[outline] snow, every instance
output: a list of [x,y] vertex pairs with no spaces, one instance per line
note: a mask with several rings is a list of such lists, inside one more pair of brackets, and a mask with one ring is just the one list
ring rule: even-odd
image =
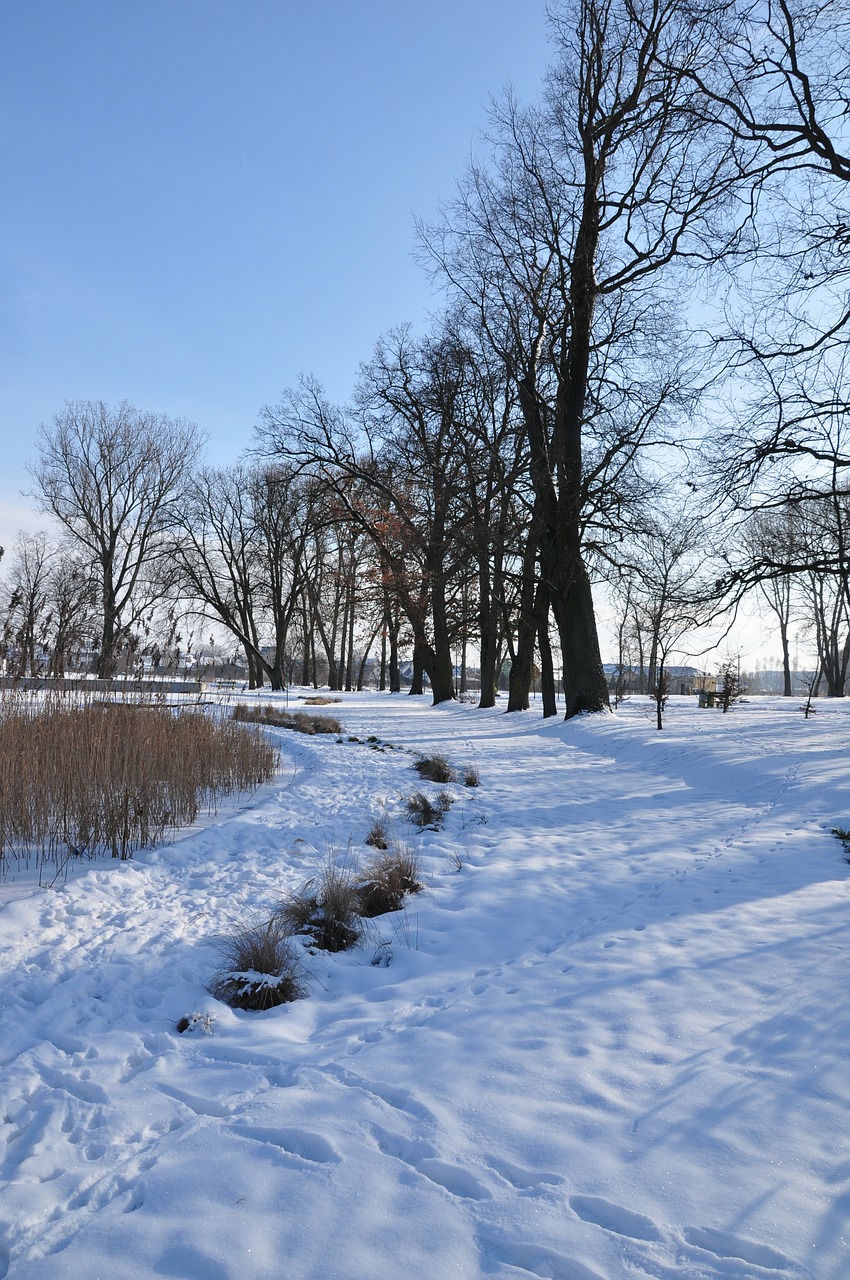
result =
[[[828,704],[806,721],[794,702],[764,698],[723,713],[673,698],[662,734],[647,699],[631,698],[615,716],[543,723],[537,711],[513,716],[403,696],[358,694],[329,709],[351,734],[396,748],[274,731],[284,750],[281,779],[170,845],[121,863],[78,864],[51,889],[9,881],[0,912],[0,1272],[18,1280],[184,1278],[194,1280],[554,1277],[558,1280],[847,1280],[850,1197],[850,1007],[846,995],[850,869],[830,828],[850,824],[849,705]],[[365,857],[364,835],[384,811],[397,834],[420,851],[427,888],[400,913],[375,919],[364,946],[338,956],[305,953],[310,996],[266,1013],[232,1012],[205,990],[220,961],[216,938],[267,913],[325,861]],[[403,797],[423,786],[411,764],[426,749],[479,770],[481,787],[448,786],[455,801],[441,830],[418,833],[403,819]]]

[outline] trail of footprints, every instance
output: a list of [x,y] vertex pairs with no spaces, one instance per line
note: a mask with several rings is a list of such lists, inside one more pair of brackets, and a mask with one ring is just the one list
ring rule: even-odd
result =
[[[627,1269],[657,1280],[681,1280],[683,1263],[694,1280],[805,1280],[805,1270],[770,1246],[705,1226],[665,1227],[644,1214],[570,1187],[561,1173],[527,1168],[491,1153],[482,1153],[472,1167],[451,1157],[440,1140],[440,1122],[432,1110],[410,1090],[361,1076],[338,1062],[285,1071],[278,1062],[243,1059],[238,1049],[204,1042],[202,1056],[211,1072],[233,1065],[251,1073],[253,1087],[240,1093],[240,1102],[229,1107],[208,1081],[194,1094],[154,1080],[150,1093],[161,1102],[146,1129],[125,1136],[119,1152],[108,1145],[107,1091],[83,1073],[97,1066],[96,1055],[81,1048],[69,1055],[55,1045],[39,1045],[40,1060],[18,1061],[16,1105],[0,1106],[0,1176],[16,1180],[22,1193],[35,1183],[56,1182],[55,1206],[46,1222],[30,1221],[8,1245],[14,1255],[36,1259],[64,1249],[90,1216],[109,1206],[129,1214],[144,1204],[146,1172],[154,1165],[165,1141],[194,1124],[221,1123],[223,1132],[267,1150],[275,1163],[297,1171],[339,1165],[346,1159],[327,1136],[308,1127],[258,1123],[251,1117],[257,1103],[273,1099],[278,1088],[307,1083],[312,1072],[357,1096],[363,1141],[384,1157],[453,1198],[466,1214],[478,1248],[481,1276],[547,1277],[551,1280],[620,1280],[622,1269],[606,1274],[564,1251],[563,1243],[575,1230],[565,1230],[560,1241],[510,1237],[505,1230],[514,1197],[539,1198],[549,1218],[561,1214],[565,1227],[582,1225],[609,1238]],[[39,1146],[59,1126],[79,1157],[73,1172],[46,1165]],[[132,1083],[165,1047],[157,1036],[154,1043],[129,1046],[118,1077]],[[0,1278],[10,1269],[9,1250],[0,1245]]]
[[[112,1097],[95,1079],[97,1052],[82,1041],[56,1032],[52,1042],[43,1042],[14,1061],[0,1100],[0,1180],[25,1186],[56,1181],[58,1193],[48,1221],[23,1226],[17,1239],[0,1244],[0,1280],[9,1270],[11,1256],[43,1257],[66,1247],[90,1215],[112,1205],[129,1214],[144,1204],[144,1175],[155,1163],[164,1140],[187,1125],[217,1121],[235,1138],[270,1149],[276,1159],[295,1169],[337,1165],[345,1159],[326,1136],[305,1127],[252,1124],[244,1114],[251,1109],[244,1093],[235,1114],[222,1103],[155,1081],[152,1091],[163,1104],[146,1129],[123,1137],[120,1155],[107,1141],[106,1113]],[[334,1062],[318,1070],[378,1109],[382,1123],[372,1118],[363,1133],[372,1148],[466,1206],[478,1246],[482,1276],[547,1277],[551,1280],[619,1280],[619,1274],[605,1275],[545,1241],[509,1238],[489,1220],[505,1222],[504,1198],[538,1196],[562,1209],[565,1220],[611,1236],[629,1269],[657,1280],[680,1280],[684,1260],[694,1280],[803,1280],[809,1273],[770,1246],[704,1226],[663,1227],[650,1218],[597,1196],[569,1192],[561,1174],[524,1168],[492,1153],[483,1155],[474,1169],[452,1160],[440,1149],[437,1116],[408,1090],[386,1083],[368,1080]],[[294,1084],[300,1073],[276,1061],[262,1062],[257,1055],[210,1043],[203,1048],[210,1065],[241,1067],[254,1076],[254,1097]],[[162,1052],[174,1048],[169,1036],[138,1036],[111,1084],[129,1085],[154,1066]],[[46,1164],[40,1146],[58,1127],[79,1158],[76,1172]],[[426,1000],[417,1010],[407,1010],[400,1027],[427,1021],[444,1003]],[[721,855],[727,846],[774,807],[770,805],[695,867]],[[22,984],[20,998],[37,1006],[48,998],[39,983],[31,989]],[[502,966],[476,972],[475,979],[501,976]],[[625,912],[644,894],[618,908]],[[483,992],[487,983],[476,983],[470,990]],[[397,1130],[415,1128],[415,1137]]]
[[[324,1072],[394,1114],[398,1120],[416,1121],[417,1135],[411,1137],[372,1121],[369,1134],[378,1150],[467,1204],[472,1217],[489,1218],[488,1204],[496,1202],[496,1221],[506,1217],[499,1205],[507,1195],[542,1196],[550,1204],[562,1202],[565,1220],[579,1221],[616,1239],[618,1255],[631,1271],[661,1280],[681,1280],[683,1259],[689,1263],[688,1276],[702,1280],[812,1280],[806,1270],[770,1246],[710,1228],[686,1227],[680,1232],[661,1225],[648,1216],[613,1203],[602,1197],[566,1192],[564,1179],[559,1173],[527,1169],[494,1154],[484,1154],[480,1167],[474,1170],[445,1159],[435,1143],[419,1136],[424,1125],[434,1131],[439,1127],[435,1114],[407,1090],[366,1079],[333,1063]],[[507,1239],[481,1221],[474,1226],[483,1275],[547,1277],[551,1280],[620,1280],[620,1273],[605,1276],[580,1260],[540,1241]],[[318,1134],[300,1140],[323,1144]]]

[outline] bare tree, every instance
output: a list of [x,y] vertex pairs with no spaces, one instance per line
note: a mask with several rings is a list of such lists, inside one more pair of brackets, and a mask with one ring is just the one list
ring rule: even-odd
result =
[[277,405],[264,409],[261,440],[277,456],[296,458],[302,466],[316,469],[334,494],[341,512],[370,538],[379,561],[384,587],[399,603],[413,631],[413,693],[422,693],[422,673],[428,675],[435,703],[455,697],[451,644],[453,637],[450,603],[452,585],[460,570],[462,508],[458,495],[462,460],[457,445],[459,397],[468,369],[464,352],[439,338],[414,341],[407,329],[399,329],[377,344],[373,359],[364,369],[355,413],[329,405],[317,384],[307,379]]
[[657,729],[663,728],[663,712],[669,688],[668,667],[670,657],[683,643],[688,634],[694,631],[710,617],[715,603],[704,566],[707,544],[703,521],[680,510],[651,521],[644,532],[633,539],[624,558],[621,572],[629,581],[628,599],[638,627],[649,643],[649,693],[655,700]]
[[813,628],[821,672],[825,678],[828,697],[844,697],[850,666],[850,503],[846,495],[836,493],[802,506],[796,523],[803,558],[811,567],[803,576],[803,599]]
[[[427,235],[428,245],[453,286],[480,313],[514,374],[530,448],[529,476],[534,489],[533,548],[561,641],[567,716],[607,707],[587,561],[594,536],[619,513],[623,482],[627,490],[639,449],[657,441],[671,403],[682,403],[683,369],[677,365],[669,335],[671,298],[660,289],[677,262],[704,260],[734,250],[740,220],[732,199],[740,177],[733,140],[718,131],[701,108],[702,91],[681,70],[700,63],[692,15],[679,3],[634,4],[627,0],[572,0],[552,11],[559,53],[540,108],[522,111],[510,99],[497,114],[495,152],[490,174],[475,168],[446,235]],[[627,367],[645,376],[622,379]]]
[[98,585],[100,604],[99,675],[108,676],[114,672],[120,640],[161,590],[155,572],[163,567],[164,538],[175,521],[183,486],[199,455],[201,439],[195,424],[137,410],[125,402],[112,409],[103,402],[69,402],[51,425],[40,427],[39,456],[30,469],[42,509],[53,514],[85,553]]
[[50,640],[50,658],[48,674],[53,677],[63,677],[69,668],[79,668],[81,656],[91,644],[97,627],[97,590],[88,571],[86,560],[72,543],[58,545],[51,561],[49,584],[50,611],[48,617]]
[[22,532],[17,536],[9,566],[7,613],[2,635],[2,646],[8,672],[14,676],[37,675],[62,676],[75,652],[78,659],[83,646],[91,646],[95,609],[95,592],[84,560],[72,544],[53,542],[41,531],[33,534]]
[[846,361],[850,303],[847,284],[850,241],[850,138],[847,105],[850,95],[850,14],[843,0],[770,0],[755,6],[743,0],[717,0],[707,5],[690,5],[695,30],[702,31],[702,56],[680,69],[697,90],[712,127],[727,134],[740,164],[742,182],[749,188],[756,232],[749,246],[749,268],[733,285],[721,348],[735,375],[732,426],[718,432],[708,451],[722,491],[748,510],[827,494],[834,478],[846,490],[850,451],[846,427],[849,398]]
[[800,562],[800,530],[795,508],[789,503],[784,509],[756,511],[744,526],[744,554],[753,565],[765,567],[761,574],[756,570],[758,594],[775,618],[779,628],[783,668],[783,695],[789,697],[793,695],[790,653],[790,630],[794,600],[795,575],[788,567]]
[[190,596],[196,611],[223,624],[245,649],[252,687],[262,684],[266,676],[274,690],[282,688],[286,678],[285,664],[289,637],[304,598],[308,573],[308,557],[314,526],[314,496],[309,487],[281,464],[256,467],[237,466],[230,469],[202,469],[191,486],[171,552],[177,571],[176,588]]
[[11,588],[3,639],[9,673],[14,676],[37,675],[47,666],[47,655],[45,622],[50,596],[50,574],[52,550],[46,533],[41,531],[34,533],[20,532],[14,544],[9,570]]

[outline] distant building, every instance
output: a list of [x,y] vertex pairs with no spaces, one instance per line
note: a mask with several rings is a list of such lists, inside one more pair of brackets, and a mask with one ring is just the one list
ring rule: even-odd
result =
[[[648,692],[650,685],[650,675],[648,667],[630,666],[609,663],[602,666],[610,692],[622,695]],[[665,674],[668,684],[668,692],[672,694],[689,695],[716,690],[716,677],[692,667],[686,666],[665,666]]]

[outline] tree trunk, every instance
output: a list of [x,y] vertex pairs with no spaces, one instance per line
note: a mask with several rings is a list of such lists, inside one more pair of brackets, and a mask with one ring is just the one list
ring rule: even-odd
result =
[[431,682],[434,705],[455,698],[454,673],[448,623],[448,613],[446,601],[446,584],[443,566],[440,562],[431,569],[431,607],[434,635],[433,647],[429,647],[430,665],[425,665]]
[[[509,677],[509,696],[507,712],[527,710],[529,706],[529,693],[532,685],[535,638],[537,630],[537,576],[536,572],[537,540],[533,533],[529,531],[523,557],[515,656],[512,662]],[[531,522],[536,523],[541,503],[536,500]]]
[[557,715],[557,703],[553,661],[549,630],[549,617],[548,598],[538,609],[537,629],[538,643],[541,662],[541,688],[543,703],[543,715],[545,719]]
[[504,598],[504,583],[503,554],[501,550],[496,554],[491,572],[489,543],[479,550],[479,603],[478,616],[480,640],[480,685],[479,708],[495,707],[497,687],[497,665],[499,638],[499,605],[497,601]]
[[666,690],[666,675],[664,667],[664,658],[662,654],[662,659],[658,670],[654,693],[656,705],[656,716],[657,728],[660,732],[663,728],[663,714]]
[[336,688],[341,691],[344,687],[347,663],[346,662],[346,650],[348,634],[349,614],[350,599],[348,594],[346,593],[343,610],[340,641],[341,648],[338,663],[338,676]]
[[357,691],[362,691],[366,664],[373,645],[378,633],[379,627],[372,634],[365,648],[359,665],[356,685]]
[[345,687],[346,691],[352,691],[353,685],[354,636],[355,616],[354,578],[352,571],[349,619],[348,642]]
[[792,677],[790,661],[790,650],[787,623],[780,618],[780,634],[782,649],[783,673],[783,696],[788,697],[792,696]]
[[579,559],[570,589],[566,596],[553,596],[552,603],[560,638],[564,673],[565,719],[579,714],[609,709],[608,690],[602,665],[589,578],[583,562]]
[[116,627],[115,600],[109,588],[106,584],[102,591],[103,611],[103,617],[100,650],[97,667],[97,676],[103,679],[108,679],[114,676],[117,663],[116,642]]
[[303,643],[301,681],[302,686],[307,687],[310,682],[310,648],[309,639],[312,629],[309,620],[307,606],[305,601],[302,606]]
[[423,646],[421,642],[415,640],[413,650],[411,686],[409,692],[409,696],[421,695],[423,692],[423,683],[424,667],[422,650]]
[[387,645],[389,620],[386,611],[382,620],[381,645],[381,653],[379,683],[379,691],[385,691],[387,686]]

